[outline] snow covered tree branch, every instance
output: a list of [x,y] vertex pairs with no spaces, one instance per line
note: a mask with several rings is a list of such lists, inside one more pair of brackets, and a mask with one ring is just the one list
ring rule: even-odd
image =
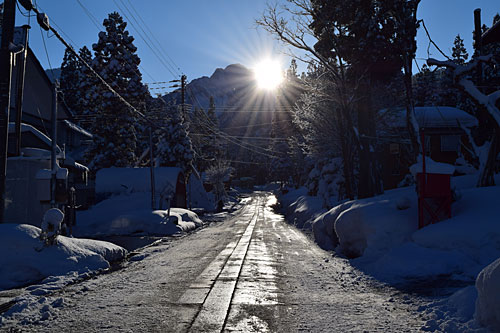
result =
[[477,85],[472,81],[470,73],[478,68],[479,63],[493,64],[493,55],[486,56],[479,56],[475,58],[470,62],[464,65],[459,64],[452,61],[442,61],[431,58],[427,60],[427,65],[449,68],[452,72],[454,83],[464,90],[468,96],[474,100],[479,106],[473,114],[485,128],[492,128],[492,133],[490,136],[490,140],[485,147],[489,147],[488,154],[480,154],[486,156],[485,160],[480,160],[480,174],[478,182],[478,186],[489,186],[494,185],[494,171],[496,158],[500,144],[498,136],[500,133],[500,110],[499,106],[500,96],[500,90],[493,91],[489,94],[483,93]]

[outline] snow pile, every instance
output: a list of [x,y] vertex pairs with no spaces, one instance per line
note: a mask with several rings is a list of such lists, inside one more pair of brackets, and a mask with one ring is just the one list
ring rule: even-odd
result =
[[480,327],[477,322],[473,320],[474,316],[475,308],[474,304],[477,297],[477,292],[475,286],[468,286],[457,291],[450,296],[436,300],[427,305],[419,307],[419,310],[424,313],[426,318],[429,318],[422,330],[432,332],[432,331],[447,332],[486,332]]
[[284,213],[287,217],[287,220],[299,228],[311,228],[312,223],[317,217],[326,211],[322,207],[322,200],[318,197],[308,196],[306,188],[303,187],[292,191],[280,197],[280,201],[285,209]]
[[417,230],[418,223],[417,202],[417,196],[413,187],[390,190],[382,195],[372,198],[358,200],[334,208],[338,214],[335,223],[335,228],[339,241],[339,250],[350,257],[366,256],[365,258],[376,258],[393,248],[409,240],[412,233]]
[[339,243],[339,239],[335,230],[335,223],[340,213],[347,209],[351,206],[353,201],[341,204],[317,217],[313,222],[312,227],[315,240],[323,249],[328,250],[334,250]]
[[202,225],[202,222],[195,213],[181,208],[171,208],[169,219],[167,210],[153,210],[150,208],[150,193],[140,193],[123,194],[114,196],[99,203],[86,211],[81,211],[77,213],[77,223],[74,229],[74,234],[80,236],[102,236],[143,234],[163,236],[191,230]]
[[500,258],[482,270],[478,276],[476,282],[476,286],[478,293],[476,304],[476,311],[475,315],[477,320],[482,324],[491,328],[495,331],[500,331],[500,305],[499,301],[500,293]]
[[106,242],[84,239],[78,239],[58,236],[56,242],[53,246],[45,246],[44,242],[40,239],[41,229],[34,226],[22,224],[0,224],[0,251],[2,255],[0,259],[0,289],[11,289],[42,280],[50,276],[62,276],[74,271],[73,277],[96,270],[109,268],[110,262],[118,260],[124,257],[127,251],[119,246]]

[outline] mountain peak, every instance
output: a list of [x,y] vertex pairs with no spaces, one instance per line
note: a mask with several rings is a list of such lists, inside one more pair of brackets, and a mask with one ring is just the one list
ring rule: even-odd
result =
[[229,75],[248,75],[250,71],[249,69],[244,66],[240,64],[231,64],[226,67],[227,68],[221,69],[223,68],[217,68],[211,76],[210,79],[216,79]]

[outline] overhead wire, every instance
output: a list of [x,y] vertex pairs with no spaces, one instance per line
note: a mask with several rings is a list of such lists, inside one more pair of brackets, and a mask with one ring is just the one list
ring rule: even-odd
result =
[[[109,91],[136,114],[143,119],[148,122],[151,126],[157,128],[156,124],[133,106],[117,92],[89,65],[61,35],[56,29],[50,26],[49,29],[63,45],[73,53],[83,65],[89,69],[90,73],[96,77],[105,87]],[[227,141],[236,145],[242,148],[260,155],[272,158],[277,158],[278,156],[265,152],[270,150],[268,150],[259,146],[239,141],[239,138],[231,136],[221,131],[215,131],[213,128],[209,127],[207,129],[214,134],[223,138]],[[197,103],[201,108],[201,104],[196,95],[193,94]],[[33,7],[33,11],[38,14],[40,13],[36,7]],[[48,58],[48,52],[45,46],[46,53]],[[42,39],[43,38],[43,31],[42,34]],[[244,141],[244,138],[240,139]],[[59,27],[62,32],[63,30]]]
[[146,23],[139,14],[135,8],[130,0],[127,0],[130,6],[139,18],[143,25],[149,33],[149,36],[153,36],[152,37],[156,42],[160,49],[167,58],[170,61],[174,68],[177,68],[179,74],[182,74],[182,70],[180,68],[164,49],[162,44],[159,41]]
[[[121,1],[123,8],[119,5],[117,0],[112,0],[118,8],[127,19],[136,32],[146,45],[157,58],[162,65],[167,69],[174,78],[177,78],[178,76],[175,72],[175,67],[173,70],[158,53],[153,44],[151,46],[152,42],[148,35],[142,27],[142,26],[124,3]],[[123,9],[125,7],[126,11]]]

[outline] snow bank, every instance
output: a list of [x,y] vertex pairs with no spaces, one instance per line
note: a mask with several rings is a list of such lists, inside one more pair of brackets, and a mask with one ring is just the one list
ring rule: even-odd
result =
[[41,230],[37,227],[23,224],[0,224],[0,254],[0,289],[10,289],[39,281],[50,276],[59,276],[74,272],[81,274],[96,270],[108,268],[110,262],[123,258],[127,251],[119,246],[106,242],[91,240],[70,238],[62,236],[57,236],[57,243],[52,246],[45,246],[40,239]]
[[101,236],[124,235],[143,234],[163,236],[191,230],[202,225],[202,222],[195,213],[185,209],[179,208],[171,208],[169,219],[167,210],[153,210],[150,208],[150,193],[140,193],[123,194],[114,196],[99,203],[88,210],[77,212],[77,223],[73,234],[81,236]]
[[497,260],[482,270],[476,280],[476,286],[478,293],[475,316],[480,323],[491,328],[495,331],[500,331],[500,305],[499,301],[500,293],[500,259]]
[[290,191],[290,192],[280,197],[280,201],[285,209],[284,212],[288,221],[292,223],[299,228],[311,228],[313,221],[326,210],[322,208],[322,199],[317,197],[307,196],[307,189],[302,187],[298,189]]
[[354,201],[347,206],[343,205],[344,210],[339,214],[335,222],[335,228],[339,241],[339,249],[349,257],[358,257],[363,255],[369,258],[377,257],[409,239],[418,226],[417,197],[413,186],[389,191],[384,194],[376,197]]
[[335,222],[340,214],[345,210],[351,208],[353,201],[341,204],[326,212],[322,214],[315,219],[312,224],[312,228],[315,241],[317,242],[319,246],[326,250],[333,250],[339,245],[339,240],[337,234],[335,230]]
[[469,286],[460,289],[453,293],[451,296],[439,299],[425,306],[420,306],[419,310],[423,312],[428,320],[422,330],[430,332],[486,332],[474,321],[475,301],[477,297],[477,292],[475,286]]

